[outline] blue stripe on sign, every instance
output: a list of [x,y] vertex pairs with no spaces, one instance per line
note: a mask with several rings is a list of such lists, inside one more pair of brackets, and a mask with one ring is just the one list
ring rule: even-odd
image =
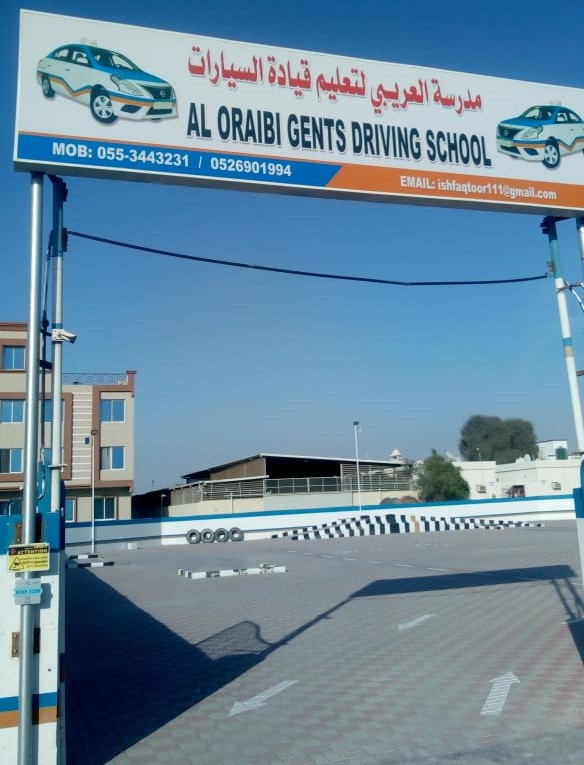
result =
[[573,345],[573,341],[571,337],[567,338],[565,338],[563,339],[563,343],[564,347],[569,347]]
[[89,139],[82,139],[31,134],[19,134],[16,163],[33,163],[51,166],[101,169],[172,176],[223,180],[273,185],[324,188],[340,169],[342,165],[266,157],[259,155],[243,155],[174,148],[166,149],[156,146]]
[[[37,694],[33,694],[33,707],[38,708],[53,707],[57,705],[58,696],[56,692],[46,692],[48,693]],[[19,707],[19,696],[13,696],[11,697],[0,697],[0,712],[9,712],[17,710]]]

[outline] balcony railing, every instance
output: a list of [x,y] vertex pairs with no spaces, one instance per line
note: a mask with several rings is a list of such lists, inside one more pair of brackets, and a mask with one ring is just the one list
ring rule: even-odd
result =
[[[173,489],[172,496],[172,504],[181,504],[194,503],[209,499],[222,499],[260,497],[268,495],[286,495],[345,492],[355,492],[359,489],[356,475],[340,477],[323,477],[245,480],[237,481],[203,482]],[[360,488],[362,492],[375,491],[411,491],[411,478],[407,475],[389,476],[382,473],[372,475],[360,475]]]
[[119,373],[82,373],[63,373],[63,384],[68,385],[127,385],[129,380],[127,372]]

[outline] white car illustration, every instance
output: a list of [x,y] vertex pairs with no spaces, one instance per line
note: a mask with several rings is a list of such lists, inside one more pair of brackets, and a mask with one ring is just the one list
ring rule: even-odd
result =
[[52,98],[59,94],[89,106],[92,114],[97,121],[103,123],[114,123],[118,117],[134,120],[173,118],[177,116],[176,95],[171,85],[157,76],[145,72],[124,55],[107,49],[85,44],[67,44],[56,49],[39,61],[37,68],[37,79],[46,98]]
[[497,147],[499,151],[515,158],[534,161],[540,161],[548,168],[552,169],[558,167],[562,155],[571,154],[584,148],[584,120],[571,109],[558,105],[541,105],[531,107],[517,117],[505,120],[497,126]]

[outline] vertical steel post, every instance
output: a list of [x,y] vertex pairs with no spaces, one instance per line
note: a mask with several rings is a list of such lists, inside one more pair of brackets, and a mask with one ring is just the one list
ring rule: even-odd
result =
[[59,178],[51,176],[51,181],[53,185],[53,195],[52,266],[54,289],[52,334],[52,401],[53,407],[51,436],[51,512],[58,512],[62,511],[61,504],[62,437],[62,348],[63,340],[59,330],[63,330],[63,251],[64,245],[63,238],[63,206],[66,199],[67,190],[64,182]]
[[96,531],[95,526],[95,437],[98,432],[96,429],[91,429],[91,493],[90,497],[91,507],[91,554],[95,554],[96,544],[95,535]]
[[542,223],[542,228],[548,237],[551,257],[552,273],[554,278],[564,351],[576,438],[577,451],[584,455],[584,428],[581,403],[579,392],[573,346],[565,293],[567,284],[562,275],[555,218],[546,217]]
[[584,217],[580,217],[576,219],[576,225],[578,233],[580,249],[580,253],[581,261],[584,268]]
[[353,421],[354,433],[355,445],[356,463],[357,477],[358,495],[358,499],[359,513],[362,513],[361,491],[360,468],[359,460],[358,439],[358,433],[359,421]]
[[[51,339],[52,343],[52,383],[51,388],[52,400],[50,509],[51,513],[64,514],[63,499],[61,488],[63,442],[62,427],[62,348],[63,340],[59,330],[63,330],[63,252],[65,248],[63,218],[63,207],[67,197],[67,186],[59,177],[50,176],[53,189],[53,217],[51,258],[53,283],[53,313]],[[61,550],[59,554],[58,598],[58,633],[60,661],[65,652],[65,571],[64,554]],[[65,684],[59,682],[59,701],[60,713],[58,722],[57,755],[57,763],[64,763],[66,759],[65,720]]]
[[[39,429],[40,334],[41,322],[41,291],[43,184],[43,173],[31,173],[31,235],[28,334],[26,358],[26,396],[24,462],[23,513],[23,544],[31,544],[35,542],[37,503],[37,484]],[[34,621],[37,605],[21,605],[20,636],[18,743],[18,765],[32,765],[32,746],[33,718],[32,714],[34,657],[33,652]],[[31,578],[31,574],[27,572],[23,574],[24,579]]]

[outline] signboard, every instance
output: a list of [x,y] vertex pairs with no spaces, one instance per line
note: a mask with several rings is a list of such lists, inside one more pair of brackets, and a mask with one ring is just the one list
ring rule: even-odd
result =
[[41,579],[35,578],[33,578],[18,580],[14,587],[14,597],[16,605],[36,605],[40,604],[42,595],[42,586]]
[[8,570],[12,572],[45,571],[50,569],[50,547],[48,543],[34,543],[30,544],[10,545],[8,549]]
[[20,170],[285,192],[384,201],[412,202],[554,214],[580,214],[584,209],[584,90],[251,44],[21,10],[18,95],[14,155],[15,168]]

